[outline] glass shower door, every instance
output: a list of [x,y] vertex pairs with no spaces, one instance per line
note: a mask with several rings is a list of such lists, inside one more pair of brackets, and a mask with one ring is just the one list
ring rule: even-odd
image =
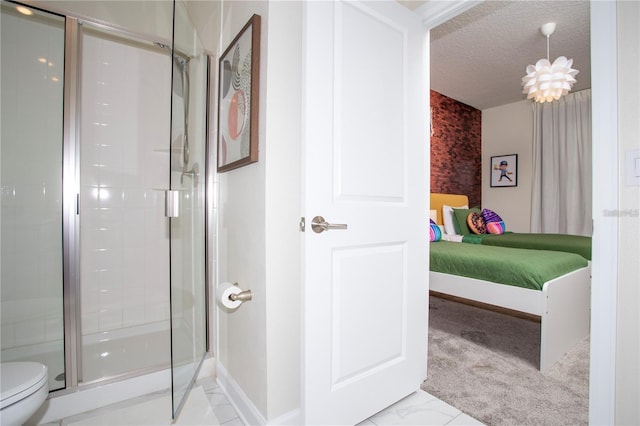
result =
[[48,366],[50,391],[65,387],[63,288],[63,125],[65,18],[27,7],[3,1],[1,5],[1,104],[0,171],[1,197],[0,201],[1,243],[0,289],[1,301],[1,361],[37,361]]
[[206,123],[206,92],[207,59],[194,28],[189,19],[185,5],[182,1],[176,1],[174,16],[171,140],[171,190],[168,202],[170,206],[171,266],[171,327],[172,413],[176,417],[194,381],[206,351],[206,334],[205,215]]
[[170,322],[169,265],[170,254],[169,221],[165,216],[164,192],[169,186],[169,158],[171,63],[170,49],[129,33],[83,22],[79,32],[80,58],[80,79],[79,150],[80,188],[79,207],[80,331],[79,382],[86,384],[138,371],[169,367]]

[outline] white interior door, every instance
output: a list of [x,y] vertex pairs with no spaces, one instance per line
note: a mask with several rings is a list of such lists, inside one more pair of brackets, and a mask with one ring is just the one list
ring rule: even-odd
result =
[[[394,1],[376,2],[309,2],[305,4],[304,161],[305,184],[304,203],[306,226],[304,234],[304,379],[303,384],[305,424],[355,424],[416,390],[427,375],[428,241],[427,110],[426,76],[423,69],[425,34],[417,16]],[[317,234],[311,229],[314,216],[322,216],[328,223],[348,225],[346,229],[330,229]]]

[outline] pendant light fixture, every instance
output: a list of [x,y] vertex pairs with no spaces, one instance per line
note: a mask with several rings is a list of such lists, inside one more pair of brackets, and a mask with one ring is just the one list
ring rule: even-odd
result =
[[555,31],[556,23],[546,23],[540,29],[541,33],[547,37],[547,58],[538,60],[535,65],[528,65],[526,68],[526,74],[522,79],[523,93],[527,95],[527,99],[533,99],[538,103],[550,102],[558,99],[569,92],[576,81],[575,76],[579,71],[571,68],[573,61],[572,59],[568,59],[564,56],[559,57],[551,64],[549,60],[549,39],[551,34]]

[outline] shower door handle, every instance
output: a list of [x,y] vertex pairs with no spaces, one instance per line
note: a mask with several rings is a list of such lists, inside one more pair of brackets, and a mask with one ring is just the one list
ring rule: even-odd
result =
[[179,217],[179,192],[176,190],[165,190],[165,216],[171,218],[175,218]]

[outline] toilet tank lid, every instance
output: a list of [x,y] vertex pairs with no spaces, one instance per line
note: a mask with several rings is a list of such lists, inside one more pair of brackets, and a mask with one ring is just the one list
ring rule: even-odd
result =
[[33,362],[7,362],[0,364],[1,401],[3,408],[7,401],[18,394],[27,390],[32,387],[35,387],[34,391],[42,386],[42,382],[47,380],[47,367],[41,363]]

